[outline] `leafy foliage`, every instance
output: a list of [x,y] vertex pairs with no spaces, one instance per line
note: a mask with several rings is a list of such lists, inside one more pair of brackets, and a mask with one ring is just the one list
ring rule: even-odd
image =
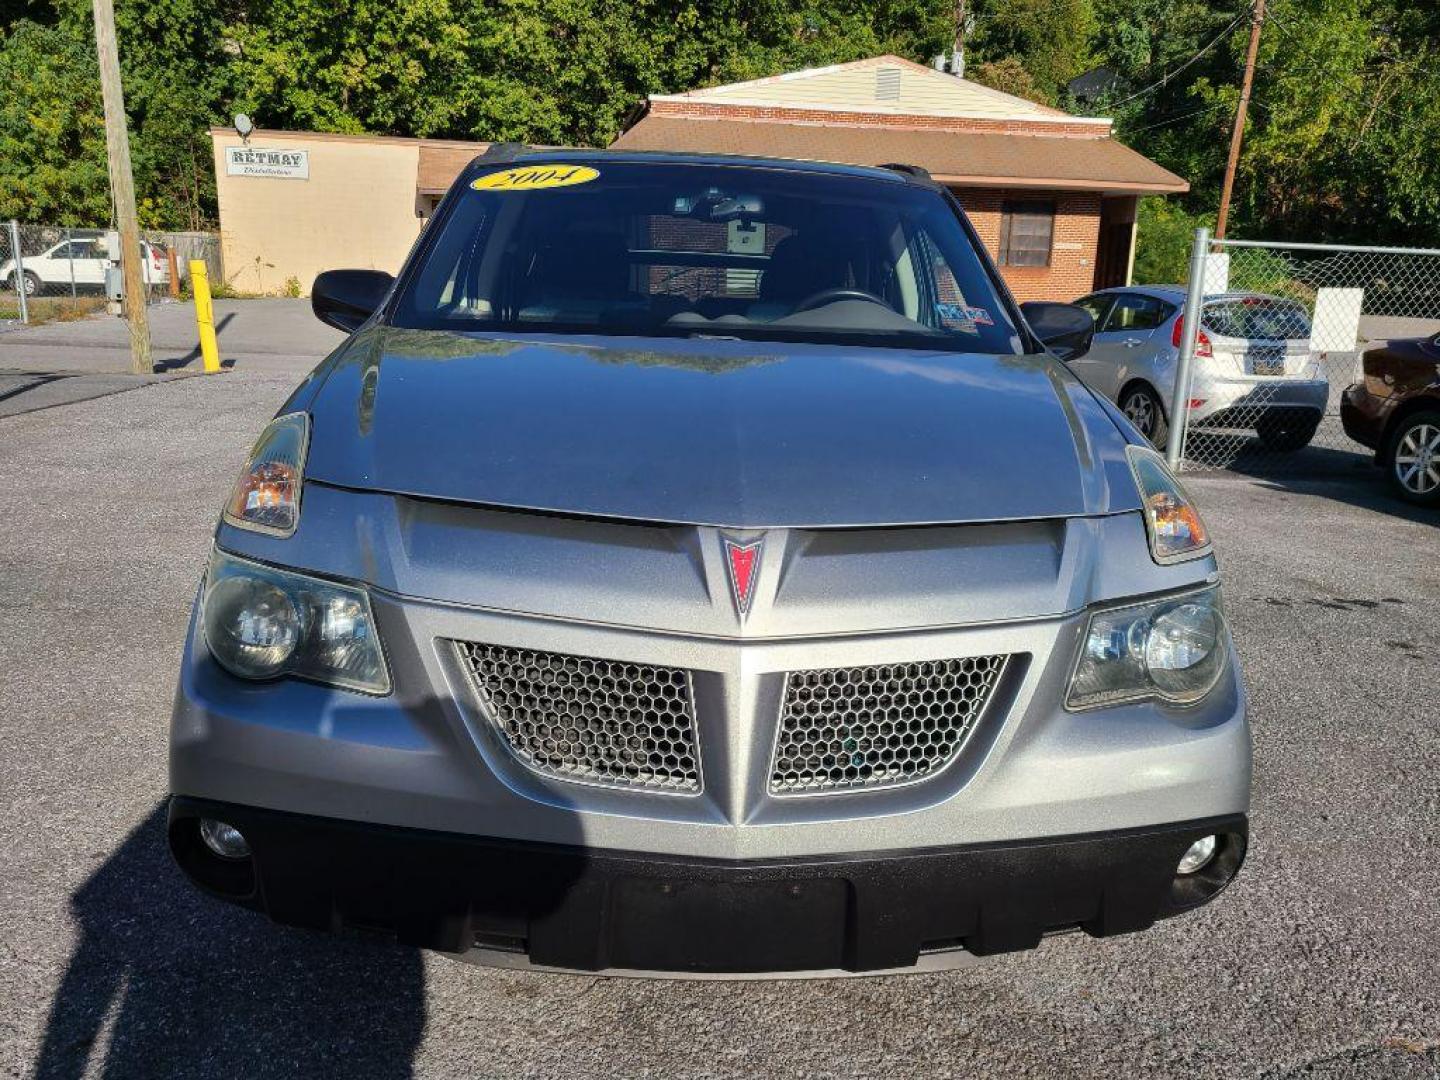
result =
[[[947,48],[954,34],[951,0],[115,0],[137,188],[146,226],[190,229],[215,218],[209,127],[243,110],[265,127],[589,145],[607,144],[645,96],[890,52],[923,61]],[[1440,6],[1432,0],[1271,0],[1231,221],[1232,235],[1438,243],[1440,234]],[[1174,255],[1198,215],[1214,213],[1237,96],[1249,8],[1244,0],[968,0],[967,70],[973,78],[1011,93],[1091,114],[1114,115],[1120,138],[1191,181],[1191,195],[1142,209],[1139,273],[1173,280],[1184,272]],[[109,219],[104,147],[89,0],[0,0],[0,216],[93,224]],[[1065,88],[1071,79],[1100,64],[1120,76],[1109,97],[1077,103]]]

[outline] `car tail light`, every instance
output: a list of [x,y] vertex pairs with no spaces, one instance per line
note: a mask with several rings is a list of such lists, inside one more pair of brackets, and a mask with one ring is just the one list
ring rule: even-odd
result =
[[[1198,333],[1196,349],[1196,356],[1203,357],[1213,357],[1213,350],[1212,343],[1202,328]],[[1172,347],[1181,348],[1184,330],[1184,320],[1182,316],[1175,321],[1172,337]]]

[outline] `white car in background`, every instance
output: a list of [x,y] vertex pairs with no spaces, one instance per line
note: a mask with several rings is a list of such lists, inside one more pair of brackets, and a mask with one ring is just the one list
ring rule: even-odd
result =
[[[1312,345],[1309,312],[1296,300],[1263,294],[1236,292],[1206,296],[1192,377],[1189,407],[1190,424],[1196,427],[1253,430],[1269,449],[1295,451],[1309,444],[1325,411],[1330,387]],[[1075,301],[1093,315],[1097,330],[1089,352],[1069,360],[1070,367],[1085,383],[1115,402],[1140,431],[1156,445],[1165,444],[1181,340],[1186,292],[1181,286],[1129,286],[1098,291]]]
[[[63,240],[38,254],[22,256],[21,276],[26,296],[57,295],[76,289],[89,292],[104,289],[106,271],[111,264],[104,236],[76,237]],[[143,281],[148,285],[169,285],[168,254],[160,245],[141,240]],[[14,258],[0,262],[0,289],[16,289]]]

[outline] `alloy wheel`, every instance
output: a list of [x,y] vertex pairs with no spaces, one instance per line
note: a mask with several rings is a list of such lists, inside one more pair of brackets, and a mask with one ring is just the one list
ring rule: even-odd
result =
[[1416,424],[1404,433],[1396,447],[1394,458],[1394,467],[1397,480],[1404,489],[1417,495],[1428,496],[1440,487],[1440,427],[1426,422]]
[[1136,391],[1129,395],[1122,405],[1122,412],[1144,436],[1149,437],[1153,434],[1155,415],[1154,405],[1148,394],[1141,391]]

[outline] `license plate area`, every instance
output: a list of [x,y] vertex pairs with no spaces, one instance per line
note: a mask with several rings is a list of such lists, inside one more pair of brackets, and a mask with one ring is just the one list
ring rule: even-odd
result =
[[[624,966],[642,970],[674,970],[678,967],[665,942],[677,936],[686,943],[685,969],[700,972],[729,972],[833,969],[843,965],[849,887],[843,879],[746,882],[625,879],[613,884],[609,924],[611,956],[622,957]],[[657,924],[672,928],[665,936],[653,933]]]
[[1259,376],[1282,376],[1287,374],[1286,357],[1283,349],[1260,349],[1251,351],[1248,355],[1251,368],[1251,374]]

